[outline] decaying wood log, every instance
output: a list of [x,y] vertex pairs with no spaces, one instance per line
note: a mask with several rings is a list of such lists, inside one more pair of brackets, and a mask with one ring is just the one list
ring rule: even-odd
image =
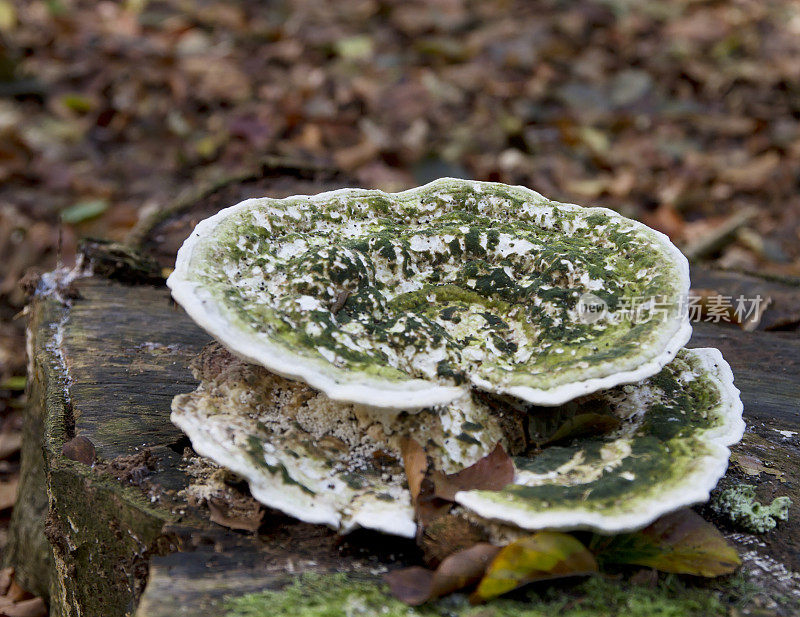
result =
[[[196,462],[187,439],[169,421],[171,397],[196,387],[187,365],[210,339],[171,300],[166,287],[91,276],[73,280],[67,304],[55,293],[38,293],[29,308],[30,383],[20,494],[4,559],[15,567],[21,585],[50,599],[51,615],[174,617],[178,615],[219,615],[222,598],[279,586],[301,571],[353,571],[365,574],[414,562],[418,554],[414,543],[360,531],[342,539],[326,528],[304,524],[267,509],[257,532],[235,531],[212,522],[208,508],[183,492],[193,482],[192,467]],[[718,346],[731,364],[744,400],[748,431],[742,443],[734,449],[731,467],[721,486],[744,482],[757,485],[760,499],[789,495],[794,501],[789,521],[760,538],[728,530],[744,559],[744,574],[756,582],[767,614],[789,614],[786,602],[800,587],[800,539],[800,403],[800,340],[795,332],[746,332],[734,324],[698,323],[690,346]],[[774,306],[790,315],[800,301],[800,289],[788,284],[728,273],[697,271],[694,278],[726,295],[758,289],[777,298]],[[166,267],[198,212],[177,210],[139,235],[138,242]],[[86,456],[63,446],[77,436],[93,443],[97,459],[92,466]],[[321,188],[293,186],[287,193],[318,192]],[[202,208],[220,207],[218,194]],[[329,177],[322,183],[326,189],[337,182]]]
[[[30,309],[32,372],[29,412],[27,418],[23,487],[6,558],[18,569],[22,583],[38,593],[49,593],[54,615],[132,615],[140,598],[140,617],[201,614],[224,596],[273,586],[297,570],[361,569],[403,562],[402,553],[414,554],[414,545],[361,532],[342,544],[331,531],[269,512],[256,535],[234,532],[210,522],[208,510],[189,503],[179,492],[191,482],[183,454],[188,442],[169,421],[171,397],[196,386],[186,366],[209,339],[170,300],[167,289],[151,286],[131,286],[93,277],[73,282],[77,297],[68,308],[53,296],[37,297]],[[692,345],[717,345],[731,362],[745,401],[749,430],[742,444],[736,448],[731,469],[723,483],[747,481],[758,485],[761,498],[789,494],[800,505],[800,452],[795,431],[798,425],[800,342],[794,333],[743,332],[738,327],[699,324]],[[798,580],[778,580],[773,572],[757,573],[758,563],[800,572],[800,525],[794,516],[762,539],[763,546],[749,545],[753,538],[740,534],[732,536],[751,557],[754,578],[775,594],[785,594]],[[63,456],[63,445],[78,434],[95,445],[98,461],[93,468]],[[374,546],[385,547],[380,555]]]

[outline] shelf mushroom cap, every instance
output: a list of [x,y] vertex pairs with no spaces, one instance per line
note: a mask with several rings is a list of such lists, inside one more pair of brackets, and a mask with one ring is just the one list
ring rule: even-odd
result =
[[686,306],[689,286],[688,262],[666,236],[610,210],[557,203],[525,187],[442,178],[424,186],[395,194],[355,188],[282,199],[251,199],[224,210],[198,224],[179,251],[175,269],[167,281],[174,297],[195,321],[237,355],[285,377],[303,381],[335,400],[389,409],[417,409],[446,404],[463,397],[470,387],[513,396],[538,405],[557,405],[585,394],[657,374],[689,339],[691,332]]
[[252,496],[262,503],[306,522],[328,525],[344,534],[360,526],[404,537],[415,537],[416,525],[400,449],[400,441],[407,436],[423,442],[439,468],[451,473],[473,464],[491,452],[502,438],[502,431],[489,415],[489,408],[467,395],[442,408],[422,414],[399,413],[392,415],[361,406],[335,401],[301,383],[284,379],[259,366],[243,362],[220,347],[205,349],[193,368],[201,383],[195,391],[173,398],[171,420],[188,435],[196,452],[242,476],[249,484]]
[[[416,527],[401,454],[401,440],[408,437],[422,444],[435,469],[454,474],[482,459],[508,438],[496,406],[503,401],[474,393],[426,413],[388,415],[377,410],[334,401],[305,385],[276,376],[260,366],[244,363],[219,348],[211,356],[213,371],[196,371],[202,382],[195,392],[176,396],[172,405],[172,421],[188,435],[195,450],[245,478],[256,500],[306,522],[328,525],[344,534],[361,526],[404,537],[414,537]],[[602,391],[541,415],[527,414],[529,431],[540,421],[551,426],[603,408],[620,421],[611,432],[574,433],[529,455],[514,456],[514,482],[499,491],[467,490],[456,493],[455,502],[481,519],[502,522],[520,529],[589,529],[608,534],[641,528],[668,512],[706,500],[728,465],[729,449],[743,435],[742,405],[729,368],[716,349],[683,350],[662,372],[637,384]]]
[[[564,446],[553,446],[530,458],[515,457],[515,481],[500,491],[462,491],[455,495],[456,502],[482,518],[508,523],[523,529],[588,529],[603,533],[619,533],[642,528],[661,516],[683,507],[707,501],[710,493],[727,469],[731,445],[740,441],[745,428],[739,391],[734,385],[731,369],[716,348],[685,349],[658,374],[635,385],[627,385],[596,393],[578,402],[578,406],[604,404],[623,422],[619,429],[605,436],[589,435],[579,438]],[[571,414],[582,413],[572,405]]]

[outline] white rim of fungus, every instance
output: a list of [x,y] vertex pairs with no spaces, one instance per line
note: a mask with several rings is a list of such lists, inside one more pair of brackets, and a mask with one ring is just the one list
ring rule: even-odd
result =
[[703,432],[701,439],[706,443],[712,455],[702,457],[692,472],[684,478],[685,482],[658,495],[658,499],[651,500],[640,510],[626,514],[610,515],[598,511],[578,510],[571,508],[550,508],[546,511],[532,512],[487,498],[478,491],[460,491],[455,496],[456,502],[483,518],[512,524],[523,529],[590,530],[605,534],[623,533],[641,529],[660,517],[684,507],[706,502],[709,498],[710,493],[727,470],[731,446],[741,440],[745,429],[745,423],[742,417],[743,408],[739,389],[735,387],[732,370],[717,348],[695,348],[687,350],[701,362],[707,376],[718,386],[720,395],[720,414],[725,420],[722,425]]
[[[357,382],[344,382],[323,371],[319,365],[272,342],[256,339],[227,320],[202,284],[190,279],[190,268],[195,248],[229,216],[263,202],[263,198],[247,199],[220,211],[197,225],[178,251],[175,268],[166,281],[173,297],[194,321],[239,357],[258,364],[283,377],[302,381],[324,393],[332,400],[357,403],[390,410],[414,410],[448,404],[461,396],[471,385],[492,393],[511,395],[537,405],[556,406],[578,397],[598,390],[635,382],[655,374],[671,361],[691,336],[692,329],[685,311],[672,321],[673,329],[661,328],[661,340],[649,346],[663,349],[633,370],[622,371],[603,377],[576,381],[544,389],[521,386],[504,387],[468,373],[470,383],[462,386],[445,386],[426,379],[412,378],[404,380],[376,379],[359,371]],[[448,178],[441,178],[425,185],[396,193],[361,189],[345,188],[313,195],[296,195],[271,201],[288,203],[297,199],[312,203],[360,193],[392,199],[403,199],[431,189],[444,189],[453,184],[460,186],[467,184],[480,191],[498,186],[514,189],[526,195],[534,202],[545,200],[561,208],[578,209],[589,215],[597,213],[625,222],[639,231],[645,231],[658,241],[680,276],[682,284],[681,301],[685,308],[690,285],[688,260],[666,235],[639,222],[629,219],[610,209],[549,201],[531,189],[522,186]],[[340,378],[348,372],[332,367],[329,372],[338,373]]]
[[417,534],[413,508],[409,505],[375,500],[369,504],[361,503],[357,512],[351,517],[344,516],[340,509],[308,494],[298,486],[274,480],[274,474],[265,473],[264,469],[244,458],[240,450],[226,447],[218,440],[205,437],[203,428],[192,422],[190,416],[173,411],[170,420],[191,438],[193,449],[199,454],[212,460],[247,480],[251,494],[259,502],[304,522],[326,525],[345,534],[362,527],[401,537],[412,538]]

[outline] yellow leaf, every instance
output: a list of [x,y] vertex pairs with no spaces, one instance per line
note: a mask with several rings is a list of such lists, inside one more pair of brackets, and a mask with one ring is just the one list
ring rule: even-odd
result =
[[591,545],[599,561],[603,564],[632,564],[650,567],[665,572],[711,577],[732,573],[741,562],[735,549],[713,525],[688,508],[684,508],[661,518],[641,531],[609,537],[596,536]]
[[563,533],[543,531],[523,538],[504,547],[489,566],[477,589],[470,599],[474,602],[480,602],[506,593],[523,585],[536,581],[586,574],[597,572],[597,563],[592,555],[581,542],[571,535]]

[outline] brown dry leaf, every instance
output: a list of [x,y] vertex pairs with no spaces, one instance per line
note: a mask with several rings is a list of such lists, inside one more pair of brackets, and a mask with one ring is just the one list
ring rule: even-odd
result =
[[683,218],[675,208],[668,204],[662,204],[651,214],[643,216],[643,222],[657,230],[669,236],[672,241],[677,242],[682,241],[684,236],[685,222]]
[[774,476],[779,482],[785,482],[784,473],[777,469],[765,466],[763,462],[756,457],[739,452],[733,452],[730,458],[731,462],[740,467],[743,472],[749,476],[758,476],[762,473],[768,474]]
[[416,503],[421,490],[421,486],[428,467],[427,455],[421,445],[413,439],[409,438],[404,438],[401,442],[400,447],[412,501],[412,503]]
[[46,617],[48,613],[46,603],[40,598],[37,597],[26,600],[17,603],[0,609],[0,617]]
[[486,543],[479,543],[467,549],[456,552],[444,559],[437,569],[433,571],[417,566],[391,572],[384,577],[393,595],[407,604],[415,606],[473,584],[482,578],[488,566],[500,551],[499,547]]
[[463,490],[500,490],[513,480],[514,470],[512,461],[499,442],[492,452],[469,467],[454,474],[445,474],[438,470],[433,469],[431,461],[420,444],[412,439],[406,438],[401,443],[401,451],[413,504],[415,508],[419,527],[424,528],[448,512],[457,492]]
[[9,587],[4,596],[3,599],[12,603],[16,603],[31,598],[32,594],[24,590],[16,581],[12,575]]
[[500,490],[513,481],[514,475],[514,466],[512,461],[499,442],[492,452],[472,465],[454,474],[447,475],[437,470],[433,471],[431,475],[434,483],[436,496],[449,501],[454,501],[456,492],[468,490]]
[[738,188],[749,190],[760,189],[764,184],[768,182],[780,164],[780,157],[776,151],[770,151],[750,160],[746,163],[737,167],[728,167],[722,170],[720,177],[722,180],[730,183]]
[[76,436],[65,443],[62,447],[62,454],[67,458],[90,466],[96,461],[96,449],[93,443],[89,439],[84,436]]
[[248,99],[252,93],[251,83],[247,75],[243,73],[236,63],[227,58],[220,58],[209,55],[199,55],[182,58],[182,68],[195,82],[196,92],[206,100],[241,101]]
[[8,591],[12,581],[15,575],[15,567],[8,567],[0,570],[0,596],[6,595]]
[[418,534],[435,519],[447,513],[451,507],[450,503],[437,497],[434,490],[434,484],[430,478],[431,468],[431,461],[420,444],[413,439],[405,438],[401,443],[401,450],[413,504],[415,508],[416,517],[419,529]]
[[384,580],[388,585],[393,596],[398,599],[413,606],[422,604],[429,599],[432,587],[433,572],[420,566],[415,566],[390,572],[384,576]]
[[6,459],[19,452],[22,442],[22,435],[21,431],[5,431],[0,432],[0,460]]
[[690,260],[695,260],[706,257],[721,249],[734,240],[739,229],[758,216],[758,209],[747,207],[724,218],[711,218],[694,222],[684,227],[684,243],[681,249]]

